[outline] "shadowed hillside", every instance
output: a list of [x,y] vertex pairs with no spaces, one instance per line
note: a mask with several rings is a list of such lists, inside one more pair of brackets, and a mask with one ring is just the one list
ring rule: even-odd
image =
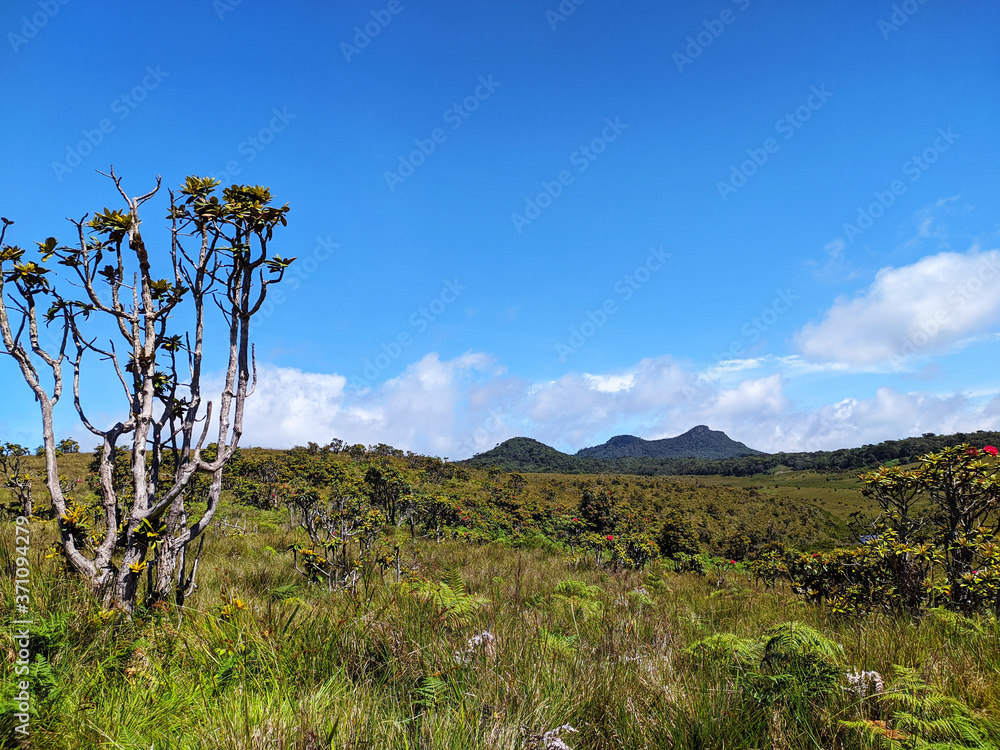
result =
[[684,458],[721,459],[764,454],[730,438],[723,431],[715,431],[704,425],[699,425],[679,436],[654,440],[647,440],[629,435],[616,436],[601,445],[583,449],[576,453],[577,457],[606,459],[625,458]]
[[[906,464],[915,461],[917,456],[967,442],[978,445],[1000,444],[1000,432],[978,431],[974,433],[957,433],[950,435],[937,435],[933,433],[854,448],[825,451],[769,454],[759,453],[724,459],[647,457],[610,457],[601,458],[583,455],[584,451],[574,455],[565,454],[530,438],[514,438],[460,463],[480,467],[496,466],[506,471],[574,473],[608,473],[642,475],[700,475],[747,476],[788,471],[851,472],[869,469],[885,464]],[[619,439],[615,438],[599,448],[608,446]],[[661,441],[642,441],[650,444]]]

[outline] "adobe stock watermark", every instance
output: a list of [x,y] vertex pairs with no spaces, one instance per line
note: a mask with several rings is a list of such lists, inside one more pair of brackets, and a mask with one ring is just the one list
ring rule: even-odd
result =
[[48,25],[49,21],[57,15],[63,6],[68,4],[71,0],[40,0],[37,4],[38,10],[30,16],[22,16],[21,21],[20,33],[8,32],[8,39],[15,54],[19,52],[20,48],[27,44],[38,35],[41,29]]
[[444,280],[441,292],[426,304],[420,307],[409,316],[407,321],[409,328],[401,331],[387,343],[380,343],[380,352],[372,357],[368,357],[363,360],[362,378],[354,374],[350,379],[350,384],[357,388],[367,388],[396,360],[402,355],[403,351],[414,343],[416,335],[426,332],[468,288],[456,279]]
[[14,583],[14,611],[10,619],[14,629],[13,636],[16,659],[13,672],[16,677],[23,678],[16,682],[17,693],[10,702],[15,722],[13,726],[15,734],[26,737],[30,735],[30,719],[33,712],[31,686],[28,679],[31,661],[30,638],[30,627],[33,623],[30,617],[30,585],[31,575],[29,559],[30,545],[30,535],[29,520],[23,516],[18,516],[15,521],[15,536],[14,549],[16,556],[13,569]]
[[358,55],[393,21],[394,17],[400,14],[404,9],[400,0],[390,0],[384,9],[370,11],[372,20],[368,21],[363,26],[354,26],[354,32],[353,43],[344,42],[340,43],[340,49],[346,61],[350,63],[353,57]]
[[587,0],[562,0],[555,9],[550,9],[546,11],[545,16],[552,30],[555,31],[560,23],[564,23],[576,10],[580,6]]
[[902,2],[891,6],[892,13],[887,20],[881,18],[877,23],[877,27],[882,35],[883,39],[887,41],[892,33],[899,31],[900,27],[906,24],[909,20],[929,0],[905,0]]
[[[731,194],[736,192],[746,184],[772,156],[780,150],[781,145],[776,138],[766,138],[760,148],[749,148],[745,150],[749,158],[738,164],[732,164],[729,180],[716,180],[716,187],[722,200],[726,202]],[[822,83],[819,87],[811,86],[810,93],[804,103],[780,119],[775,124],[775,131],[787,141],[794,137],[798,131],[833,95]]]
[[1000,252],[992,251],[985,254],[977,270],[962,282],[954,285],[949,291],[946,299],[950,307],[941,307],[932,315],[911,327],[900,340],[899,345],[890,358],[890,365],[897,370],[904,369],[906,359],[916,354],[922,349],[933,343],[942,332],[952,321],[952,316],[963,311],[965,307],[985,289],[994,290],[995,280],[1000,273]]
[[217,16],[220,21],[224,21],[227,14],[233,12],[238,6],[242,4],[243,0],[213,0],[213,8],[216,12]]
[[[846,242],[851,244],[873,226],[908,188],[907,184],[901,179],[896,179],[884,190],[873,191],[874,200],[866,206],[857,206],[857,217],[854,223],[845,222],[843,226]],[[948,151],[962,135],[953,133],[950,127],[937,129],[938,135],[931,144],[919,154],[915,154],[902,165],[901,170],[903,174],[909,177],[909,183],[915,183],[937,162],[941,155]]]
[[[416,148],[407,155],[399,155],[397,168],[393,171],[386,171],[384,175],[389,189],[393,192],[403,183],[439,149],[437,148],[448,140],[448,134],[442,126],[432,129],[427,138],[414,140]],[[478,77],[478,84],[472,93],[464,98],[461,102],[455,103],[443,113],[442,120],[445,125],[449,125],[452,132],[457,131],[473,113],[477,111],[482,103],[489,99],[502,84],[494,80],[492,74]]]
[[455,448],[456,455],[460,457],[471,457],[487,446],[491,435],[499,435],[505,426],[504,419],[506,415],[498,408],[490,408],[487,417],[481,425],[470,434],[466,434],[461,441]]
[[800,298],[790,287],[784,289],[775,289],[773,300],[758,313],[750,317],[740,328],[740,336],[734,338],[723,352],[713,353],[715,364],[697,376],[693,385],[686,385],[682,392],[690,403],[695,395],[703,392],[704,387],[716,379],[726,370],[725,363],[741,357],[747,352],[747,348],[757,342]]
[[102,118],[94,128],[81,131],[83,138],[74,145],[67,146],[65,158],[61,161],[53,161],[51,166],[58,181],[62,182],[64,177],[81,165],[84,159],[93,153],[96,148],[102,144],[106,136],[114,132],[118,123],[127,119],[131,114],[169,75],[158,65],[145,67],[146,74],[139,83],[110,103],[111,113],[117,115],[117,122],[110,118]]
[[[565,189],[575,182],[576,176],[571,170],[565,169],[559,172],[552,181],[544,180],[540,183],[542,191],[532,197],[526,197],[523,213],[511,212],[510,219],[518,234],[522,234],[525,227],[530,225],[541,216],[542,212],[551,206],[554,200],[562,195]],[[581,174],[606,151],[609,144],[617,140],[629,126],[620,122],[620,116],[613,119],[605,118],[605,125],[600,136],[594,138],[587,144],[573,151],[569,157],[570,164],[576,168],[576,173]]]
[[[724,33],[727,27],[736,21],[737,15],[729,8],[724,8],[716,18],[707,19],[702,22],[703,29],[693,36],[689,35],[685,40],[687,44],[683,52],[674,52],[672,58],[679,72],[684,72],[685,67],[689,65],[696,59]],[[752,0],[730,0],[742,12],[746,11]]]
[[304,257],[300,255],[285,271],[282,282],[269,292],[264,303],[258,311],[251,319],[251,330],[258,328],[269,318],[293,295],[299,290],[302,286],[319,268],[326,261],[333,255],[340,245],[328,237],[317,237],[315,246],[310,254]]
[[244,167],[251,162],[275,140],[276,135],[284,131],[297,116],[288,112],[287,106],[280,108],[272,108],[272,116],[267,124],[243,140],[237,147],[237,152],[243,159],[232,159],[227,162],[223,170],[211,173],[207,176],[219,180],[224,186],[233,183]]
[[616,282],[613,287],[614,296],[608,297],[594,310],[587,310],[582,321],[578,325],[570,327],[567,340],[557,342],[554,346],[560,363],[565,363],[568,357],[581,349],[607,323],[608,319],[619,311],[619,305],[628,301],[652,278],[653,274],[661,269],[673,254],[664,252],[662,245],[658,248],[651,247],[645,261]]
[[756,343],[778,320],[785,313],[801,298],[789,288],[776,289],[773,301],[757,315],[751,316],[741,327],[740,332],[741,336],[733,340],[723,353],[713,353],[717,363],[740,357],[746,352],[747,347]]

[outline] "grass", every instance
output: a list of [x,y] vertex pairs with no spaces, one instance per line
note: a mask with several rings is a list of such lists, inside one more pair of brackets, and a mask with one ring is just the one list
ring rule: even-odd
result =
[[[183,610],[148,611],[131,621],[103,609],[47,549],[56,540],[52,521],[31,523],[33,748],[321,750],[326,748],[462,748],[525,750],[541,746],[538,737],[567,723],[560,739],[571,749],[911,747],[918,736],[960,748],[1000,744],[1000,627],[996,621],[935,612],[920,621],[875,616],[864,620],[836,619],[779,587],[758,584],[731,566],[702,576],[657,567],[614,573],[569,560],[556,550],[412,539],[400,532],[404,576],[372,574],[353,594],[311,586],[293,569],[287,548],[298,537],[285,511],[235,507],[227,502],[208,533],[197,589]],[[851,477],[788,473],[750,479],[528,475],[527,495],[571,508],[584,481],[603,482],[623,496],[659,507],[677,507],[696,518],[709,535],[765,522],[821,544],[832,544],[848,510],[863,502]],[[769,633],[813,633],[831,647],[763,661]],[[889,681],[890,698],[863,698],[847,690],[846,671],[876,670]],[[11,524],[0,529],[1,597],[13,612],[14,536]],[[17,747],[9,704],[0,712],[0,747]],[[5,628],[0,646],[10,667],[16,659],[12,627]],[[3,670],[2,699],[17,692],[12,669]],[[480,492],[477,474],[445,491]],[[73,457],[63,470],[85,472],[87,456]],[[910,745],[889,739],[906,726]]]
[[[279,512],[248,511],[248,534],[215,528],[207,545],[199,589],[184,612],[151,613],[132,622],[102,611],[76,579],[42,554],[52,524],[32,526],[32,618],[46,624],[34,638],[33,652],[44,654],[52,679],[36,678],[39,714],[31,723],[35,748],[523,748],[527,737],[567,723],[580,731],[562,738],[573,749],[678,747],[862,747],[841,720],[863,720],[866,710],[841,689],[822,711],[800,714],[784,707],[751,707],[740,681],[746,676],[687,653],[688,646],[716,633],[751,639],[791,620],[807,624],[844,648],[842,666],[891,674],[896,664],[914,669],[933,686],[998,727],[1000,698],[1000,629],[995,622],[938,615],[919,623],[900,620],[836,621],[781,589],[763,589],[739,574],[694,576],[657,569],[614,574],[584,566],[574,568],[557,554],[492,545],[404,542],[414,584],[376,577],[354,595],[306,586],[282,551],[292,537]],[[420,592],[449,580],[471,603]],[[496,642],[457,661],[473,636],[489,630]],[[244,605],[230,620],[220,616],[224,597],[237,596]],[[0,565],[12,569],[12,533],[4,529]],[[3,598],[11,601],[10,576],[5,576]]]

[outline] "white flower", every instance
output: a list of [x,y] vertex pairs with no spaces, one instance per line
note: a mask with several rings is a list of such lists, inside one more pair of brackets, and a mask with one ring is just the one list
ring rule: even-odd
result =
[[560,727],[556,727],[541,735],[530,735],[524,745],[527,750],[573,750],[570,746],[565,743],[559,735],[563,734],[574,733],[577,731],[568,724],[564,724]]
[[454,657],[456,662],[460,664],[466,664],[481,652],[490,657],[495,656],[495,648],[496,638],[490,631],[486,630],[481,633],[470,638],[467,642],[466,648],[455,653]]
[[883,678],[877,671],[858,671],[848,673],[846,676],[848,683],[848,691],[853,693],[860,698],[885,692],[885,683]]

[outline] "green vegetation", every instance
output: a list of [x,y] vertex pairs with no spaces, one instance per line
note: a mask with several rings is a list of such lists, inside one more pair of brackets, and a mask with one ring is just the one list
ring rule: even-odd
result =
[[[26,556],[31,567],[32,741],[37,748],[511,748],[783,748],[988,748],[1000,744],[1000,624],[983,587],[1000,569],[989,546],[996,538],[995,457],[965,447],[927,458],[914,468],[880,470],[864,478],[799,472],[751,478],[527,475],[461,466],[380,446],[346,446],[338,442],[283,451],[242,450],[226,469],[219,524],[206,532],[194,591],[181,606],[161,600],[134,613],[106,609],[52,548],[59,536],[53,521],[32,521],[30,550],[19,550],[11,524],[0,535],[0,565],[12,571],[17,556]],[[101,531],[86,468],[93,457],[80,453],[67,464],[76,474],[65,478],[84,533]],[[941,476],[965,488],[956,499],[979,502],[959,512],[958,529],[981,507],[972,536],[949,536],[942,509],[959,507],[935,489]],[[0,686],[0,742],[14,746],[16,678],[8,669]],[[913,570],[897,563],[929,555],[933,586],[908,588]],[[850,517],[869,542],[847,548]],[[16,595],[9,576],[0,586],[9,613]],[[885,529],[914,530],[904,548]],[[4,629],[5,651],[15,653],[11,627]],[[942,585],[953,579],[964,582],[960,596]]]
[[714,475],[732,477],[752,476],[773,472],[796,471],[831,472],[859,471],[893,463],[910,464],[921,455],[966,443],[980,445],[1000,443],[1000,433],[979,431],[940,436],[929,433],[922,436],[889,441],[857,448],[811,452],[763,454],[723,459],[699,458],[596,458],[562,453],[533,439],[520,437],[511,439],[491,450],[477,455],[461,463],[481,467],[496,466],[506,471],[594,474],[611,473],[638,475]]

